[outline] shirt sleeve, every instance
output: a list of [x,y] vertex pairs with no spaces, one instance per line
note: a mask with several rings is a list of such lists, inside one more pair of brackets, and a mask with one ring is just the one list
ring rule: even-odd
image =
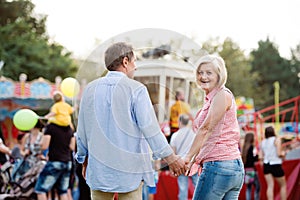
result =
[[76,143],[76,147],[77,151],[76,150],[75,158],[78,162],[82,164],[85,160],[86,156],[88,156],[87,141],[85,129],[85,121],[83,109],[84,111],[85,107],[84,109],[85,100],[84,95],[83,95],[80,106],[78,118],[77,130],[75,134]]
[[57,114],[57,104],[55,104],[51,107],[50,111],[56,114]]
[[190,113],[191,110],[189,104],[184,102],[183,106],[184,104],[184,113]]
[[137,92],[134,98],[133,109],[136,117],[135,121],[136,119],[137,124],[148,143],[153,153],[154,160],[155,159],[160,158],[164,158],[172,154],[173,152],[164,135],[161,131],[154,110],[148,93],[146,87],[141,87]]
[[170,146],[172,147],[176,147],[176,139],[174,139],[178,136],[177,135],[175,132],[171,137],[170,142]]

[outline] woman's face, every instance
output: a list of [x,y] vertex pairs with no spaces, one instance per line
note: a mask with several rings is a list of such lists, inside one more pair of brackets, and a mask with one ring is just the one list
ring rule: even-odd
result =
[[215,71],[214,68],[211,63],[204,63],[198,68],[197,75],[197,83],[206,93],[207,94],[213,90],[217,85],[218,83],[218,75]]

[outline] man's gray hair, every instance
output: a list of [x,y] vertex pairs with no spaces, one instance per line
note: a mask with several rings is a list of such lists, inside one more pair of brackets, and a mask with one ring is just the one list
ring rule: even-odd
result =
[[187,125],[188,124],[190,119],[189,120],[189,116],[185,114],[181,114],[179,117],[179,122],[184,125]]
[[115,43],[108,47],[108,48],[105,52],[105,62],[106,68],[110,71],[115,71],[122,63],[124,58],[127,57],[130,62],[134,56],[133,49],[133,48],[131,45],[124,42],[117,42],[119,43]]

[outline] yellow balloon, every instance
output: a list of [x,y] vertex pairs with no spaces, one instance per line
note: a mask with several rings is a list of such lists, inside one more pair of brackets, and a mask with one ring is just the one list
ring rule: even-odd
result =
[[80,89],[80,86],[78,82],[75,78],[69,77],[67,78],[65,78],[61,83],[61,90],[64,95],[71,98],[75,96],[79,93]]

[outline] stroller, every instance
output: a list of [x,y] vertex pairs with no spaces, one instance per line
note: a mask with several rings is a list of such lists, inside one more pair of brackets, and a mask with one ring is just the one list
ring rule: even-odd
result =
[[46,163],[46,161],[33,156],[29,156],[22,160],[20,164],[20,165],[14,167],[17,167],[16,171],[12,175],[8,175],[5,184],[4,183],[5,187],[4,189],[3,187],[0,196],[0,200],[18,199],[21,200],[26,199],[33,200],[37,199],[36,195],[34,192],[34,187],[38,177],[40,173],[43,169]]
[[0,171],[0,194],[6,193],[7,187],[9,186],[9,182],[11,179],[11,174],[10,172],[13,165],[12,164],[10,161],[6,161],[2,166],[1,164]]

